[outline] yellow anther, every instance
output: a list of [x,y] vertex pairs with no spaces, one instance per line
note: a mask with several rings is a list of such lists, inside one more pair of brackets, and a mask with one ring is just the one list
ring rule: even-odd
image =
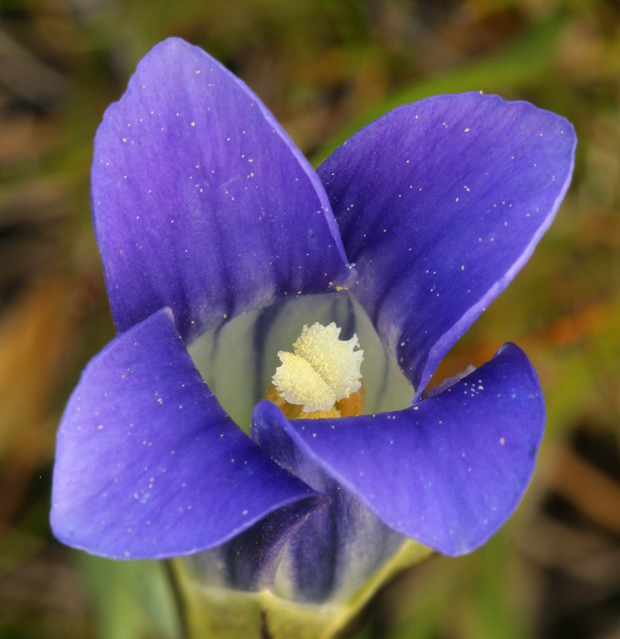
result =
[[362,415],[364,413],[366,394],[366,390],[363,381],[361,381],[361,386],[356,392],[351,394],[349,397],[341,399],[337,404],[339,410],[342,417]]
[[313,413],[302,412],[302,406],[290,404],[281,396],[275,386],[272,383],[267,390],[265,396],[266,399],[277,405],[288,419],[315,419],[331,417],[345,417],[363,415],[365,406],[365,388],[363,380],[359,389],[348,397],[341,400],[329,411],[317,411]]
[[346,341],[338,339],[341,331],[334,322],[325,327],[316,322],[312,327],[304,326],[300,336],[293,345],[294,353],[279,351],[278,356],[282,363],[273,376],[273,382],[280,395],[289,404],[303,406],[303,413],[298,417],[305,418],[306,414],[321,411],[330,411],[337,401],[343,400],[360,389],[361,383],[360,367],[363,360],[363,352],[359,347],[357,335]]
[[299,418],[304,419],[318,419],[333,418],[337,418],[341,417],[340,411],[335,407],[334,407],[327,411],[317,411],[308,413],[302,412],[299,416]]

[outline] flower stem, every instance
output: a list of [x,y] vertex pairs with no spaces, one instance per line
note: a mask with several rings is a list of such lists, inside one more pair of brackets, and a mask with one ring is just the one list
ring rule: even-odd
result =
[[180,639],[191,639],[187,610],[187,604],[172,560],[166,560],[163,562],[165,571],[167,575],[178,616]]

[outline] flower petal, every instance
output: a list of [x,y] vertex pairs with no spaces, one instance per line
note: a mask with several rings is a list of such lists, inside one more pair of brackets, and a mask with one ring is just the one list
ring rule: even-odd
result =
[[543,398],[536,374],[524,353],[512,343],[500,349],[493,359],[440,394],[399,412],[333,420],[279,420],[300,451],[346,489],[355,495],[389,527],[447,555],[458,555],[474,550],[496,532],[514,510],[530,479],[544,428],[545,414]]
[[355,291],[381,335],[420,395],[444,354],[518,272],[551,222],[568,187],[572,171],[576,138],[572,126],[563,118],[523,102],[507,102],[497,96],[469,94],[436,96],[395,110],[363,129],[337,150],[317,169],[331,201],[349,259],[356,265],[360,281]]
[[[325,499],[269,459],[227,416],[194,367],[176,329],[170,309],[163,309],[116,339],[89,363],[67,406],[58,432],[53,484],[51,523],[55,535],[63,542],[93,553],[114,558],[159,558],[183,555],[217,546],[238,535],[270,513],[303,500],[309,511],[325,503]],[[291,518],[301,513],[293,508]]]
[[402,536],[387,527],[353,494],[346,490],[327,474],[293,442],[285,425],[287,421],[280,409],[270,402],[264,400],[253,411],[252,436],[262,449],[281,465],[320,493],[330,497],[331,503],[324,508],[309,515],[306,521],[290,536],[275,584],[279,594],[286,598],[316,603],[347,601],[368,579],[380,567],[398,550],[404,540]]
[[103,264],[111,307],[117,329],[120,333],[166,305],[172,308],[182,338],[191,338],[206,327],[215,326],[234,315],[269,303],[284,296],[328,291],[346,283],[352,276],[329,204],[319,178],[263,104],[247,86],[200,49],[174,37],[156,46],[140,63],[122,99],[108,108],[96,135],[92,175],[92,202],[95,230]]

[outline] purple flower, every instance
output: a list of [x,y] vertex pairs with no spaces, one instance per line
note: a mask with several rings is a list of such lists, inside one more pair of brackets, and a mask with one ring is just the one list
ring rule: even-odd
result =
[[[322,600],[356,571],[359,582],[393,553],[405,535],[450,556],[468,552],[485,542],[513,512],[530,479],[544,428],[545,408],[536,374],[521,349],[506,343],[490,362],[421,402],[420,398],[441,358],[522,267],[552,220],[570,182],[576,137],[565,119],[527,104],[475,93],[439,96],[399,108],[361,130],[314,171],[257,97],[243,83],[203,51],[175,38],[157,45],[139,65],[123,98],[108,109],[96,136],[92,174],[93,219],[118,336],[88,365],[66,408],[58,433],[51,516],[55,536],[70,545],[113,558],[162,558],[213,550],[226,558],[227,581],[251,587],[275,571],[278,553],[287,540],[286,571],[293,576],[293,596]],[[415,390],[413,403],[399,411],[337,419],[289,421],[275,405],[263,400],[253,410],[251,440],[224,411],[194,365],[185,345],[209,330],[221,358],[220,336],[234,316],[249,316],[250,353],[234,343],[222,356],[248,363],[247,378],[237,378],[227,392],[259,398],[264,395],[271,341],[299,302],[303,313],[319,308],[350,336],[366,315]],[[375,361],[366,355],[366,365],[380,383],[386,379],[385,354]]]

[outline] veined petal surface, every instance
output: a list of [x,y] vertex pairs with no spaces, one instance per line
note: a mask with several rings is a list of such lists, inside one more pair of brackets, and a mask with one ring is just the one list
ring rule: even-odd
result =
[[292,525],[303,513],[297,502],[304,502],[309,512],[326,501],[267,457],[228,417],[195,368],[176,329],[170,309],[164,309],[116,338],[88,365],[67,406],[58,433],[53,482],[51,522],[54,533],[64,543],[111,558],[160,558],[184,555],[215,547],[237,536],[268,515],[278,512],[285,518],[290,514]]
[[446,555],[458,555],[472,551],[494,534],[515,509],[531,477],[545,422],[544,402],[536,374],[524,353],[515,345],[505,344],[493,359],[440,394],[398,412],[328,420],[288,420],[272,411],[268,414],[285,429],[300,451],[364,504],[389,527]]
[[571,124],[561,117],[523,102],[507,102],[497,96],[468,93],[438,96],[400,107],[361,130],[331,155],[318,169],[339,225],[347,255],[358,271],[359,282],[354,291],[420,396],[441,358],[523,266],[552,220],[569,185],[573,167],[576,138]]
[[218,325],[234,315],[268,304],[282,297],[335,290],[336,285],[345,285],[352,277],[330,206],[319,178],[263,104],[247,86],[202,50],[174,37],[157,45],[140,63],[122,99],[108,108],[96,135],[91,184],[94,226],[104,268],[108,294],[117,331],[122,332],[167,305],[172,308],[181,336],[189,340],[204,329]]
[[[204,586],[249,591],[258,591],[266,588],[273,589],[274,579],[281,560],[282,550],[287,541],[304,523],[313,512],[307,500],[301,500],[272,512],[250,528],[226,543],[211,550],[190,555],[184,560],[190,569],[199,579]],[[329,498],[325,496],[322,502],[317,496],[314,502],[316,506],[329,503]]]

